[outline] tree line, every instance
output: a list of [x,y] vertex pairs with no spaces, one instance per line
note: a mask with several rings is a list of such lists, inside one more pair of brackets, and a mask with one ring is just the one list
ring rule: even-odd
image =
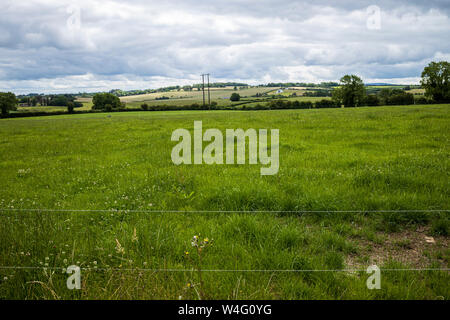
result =
[[[323,87],[330,86],[334,87],[331,91],[332,100],[325,99],[315,102],[287,101],[283,100],[271,101],[266,105],[255,105],[253,109],[317,108],[357,107],[362,106],[397,105],[436,103],[450,103],[450,63],[446,61],[432,62],[421,73],[421,85],[425,90],[424,96],[415,99],[413,94],[409,93],[404,90],[384,88],[376,93],[367,94],[365,86],[361,78],[356,75],[344,75],[338,83],[331,82],[319,84]],[[67,106],[69,114],[73,112],[75,108],[83,105],[79,102],[75,102],[75,95],[58,95],[23,97],[17,97],[13,92],[0,92],[0,107],[2,116],[7,116],[9,111],[16,110],[18,103],[27,103],[32,105],[40,101],[41,105],[50,105]],[[110,93],[98,93],[93,96],[93,110],[115,111],[124,109],[125,105],[116,94]],[[173,107],[166,106],[167,110],[192,108],[201,109],[200,105],[194,104],[190,106]],[[140,107],[145,110],[161,109],[161,106],[153,107],[144,104]],[[240,95],[234,92],[230,99],[235,102],[240,100]],[[217,103],[213,102],[211,110],[219,108]],[[325,92],[319,91],[317,95],[328,94],[327,89]],[[291,83],[296,86],[306,86],[301,83]],[[237,85],[244,85],[239,83],[225,83]],[[273,83],[269,85],[281,85]]]

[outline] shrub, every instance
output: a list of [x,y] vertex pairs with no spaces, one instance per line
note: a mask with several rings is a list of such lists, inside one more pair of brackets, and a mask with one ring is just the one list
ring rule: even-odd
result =
[[419,97],[415,99],[415,104],[429,104],[433,103],[433,101],[426,98],[422,96],[423,97]]
[[300,108],[301,109],[309,109],[313,108],[313,103],[310,101],[301,101],[303,102],[299,102]]
[[67,106],[68,112],[69,113],[73,113],[74,109],[74,103],[72,102],[68,102]]
[[239,94],[237,93],[232,93],[232,95],[230,97],[230,101],[240,101],[240,97],[241,98]]
[[370,94],[366,96],[366,101],[365,101],[367,106],[379,106],[380,104],[380,100],[377,95],[373,94]]
[[322,100],[316,101],[314,105],[316,109],[317,108],[339,108],[340,106],[337,102],[333,100],[323,99]]
[[413,94],[409,93],[407,93],[401,92],[403,93],[399,93],[391,95],[387,100],[387,104],[390,105],[410,105],[414,104],[414,98]]
[[144,103],[145,104],[141,104],[141,108],[146,111],[148,110],[148,104]]

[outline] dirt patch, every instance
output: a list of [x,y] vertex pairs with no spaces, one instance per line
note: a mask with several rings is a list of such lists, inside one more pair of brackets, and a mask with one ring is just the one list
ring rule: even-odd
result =
[[369,265],[374,264],[381,266],[389,261],[396,261],[408,266],[416,268],[423,268],[430,267],[431,264],[437,262],[441,268],[448,268],[448,253],[449,237],[440,236],[438,237],[430,236],[429,227],[420,226],[415,230],[406,230],[395,233],[378,233],[377,237],[382,240],[375,242],[362,239],[355,239],[354,241],[360,249],[358,254],[349,255],[346,260],[348,268],[355,269],[359,269]]

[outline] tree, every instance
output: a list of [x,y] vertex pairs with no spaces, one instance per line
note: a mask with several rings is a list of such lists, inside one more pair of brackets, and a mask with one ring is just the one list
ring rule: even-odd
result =
[[69,112],[70,114],[73,113],[74,109],[74,103],[70,101],[67,103],[68,114]]
[[410,105],[414,104],[414,95],[410,93],[402,92],[403,93],[399,93],[391,95],[387,100],[386,104],[389,105]]
[[50,106],[68,106],[69,102],[73,102],[67,96],[63,95],[59,95],[57,96],[52,98],[49,103]]
[[239,94],[237,93],[232,93],[230,97],[230,101],[240,101],[240,97],[241,98]]
[[334,89],[332,94],[333,98],[338,104],[342,104],[346,107],[355,107],[360,106],[364,104],[365,94],[365,88],[362,79],[355,75],[346,75],[340,79],[340,87]]
[[373,94],[370,94],[366,96],[366,105],[369,106],[378,106],[380,105],[380,101],[377,95]]
[[98,93],[94,95],[93,100],[93,109],[107,110],[118,109],[122,106],[120,99],[116,96],[110,93]]
[[18,102],[18,101],[14,93],[8,92],[6,93],[0,92],[0,106],[2,115],[7,115],[10,110],[16,110],[16,106]]
[[331,100],[327,99],[323,99],[319,101],[316,101],[314,105],[316,109],[317,108],[339,108],[341,107],[340,104],[336,103],[336,101]]
[[421,75],[421,84],[425,91],[425,96],[430,97],[435,101],[440,103],[443,102],[450,102],[450,63],[446,61],[442,61],[440,62],[432,62],[426,67],[424,69]]

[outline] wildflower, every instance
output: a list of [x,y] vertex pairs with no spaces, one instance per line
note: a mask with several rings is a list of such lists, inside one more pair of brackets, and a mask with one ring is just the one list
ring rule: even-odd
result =
[[187,287],[190,288],[191,287],[191,283],[187,283]]
[[3,279],[4,281],[8,280],[8,277],[6,275]]
[[93,261],[93,264],[96,265],[97,265],[97,261]]
[[65,260],[64,258],[63,263],[66,264],[68,260],[66,258]]
[[185,251],[185,255],[188,256],[189,254],[189,252],[187,251]]
[[194,247],[197,247],[198,245],[198,236],[196,235],[194,235],[191,241],[191,245]]

